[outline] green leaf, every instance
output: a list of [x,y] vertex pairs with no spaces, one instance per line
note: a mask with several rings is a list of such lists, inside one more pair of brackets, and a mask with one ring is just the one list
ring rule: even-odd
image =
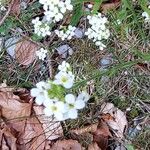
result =
[[135,150],[133,146],[134,145],[128,144],[126,146],[127,150]]
[[71,24],[72,26],[76,26],[78,23],[83,14],[82,7],[83,4],[81,3],[77,4],[76,4],[74,8],[73,13],[71,20]]
[[92,14],[96,14],[99,9],[101,4],[103,0],[94,0],[94,4]]

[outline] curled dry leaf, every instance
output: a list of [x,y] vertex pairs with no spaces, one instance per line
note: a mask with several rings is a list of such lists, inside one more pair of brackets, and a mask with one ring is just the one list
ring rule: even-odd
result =
[[[128,124],[128,121],[127,121],[125,113],[121,111],[121,110],[117,108],[111,103],[104,103],[101,107],[101,112],[105,115],[102,115],[102,117],[104,120],[109,126],[115,134],[117,137],[122,139],[124,136],[124,131]],[[106,118],[106,113],[107,115],[108,116],[109,114],[109,117],[107,117]]]
[[80,129],[75,129],[70,131],[71,133],[75,133],[75,134],[79,135],[91,132],[96,132],[98,124],[98,123],[94,124],[93,124]]
[[88,146],[88,150],[101,150],[101,148],[98,148],[100,147],[96,144],[98,143],[93,143]]
[[33,107],[35,112],[37,116],[37,117],[42,125],[44,132],[45,135],[47,140],[53,140],[63,136],[63,130],[61,125],[60,122],[56,121],[53,117],[48,117],[43,114],[43,107],[41,106],[35,106]]
[[58,141],[52,146],[51,150],[82,150],[81,144],[77,141],[75,140],[73,140],[69,139],[71,140],[66,140]]
[[34,43],[33,42],[28,40],[23,39],[16,44],[15,55],[16,60],[17,58],[18,63],[19,63],[26,66],[32,63],[35,59],[35,55],[37,48],[38,50],[38,45]]
[[104,121],[100,120],[96,131],[93,133],[93,141],[96,142],[101,149],[106,150],[108,146],[108,138],[111,137],[112,137],[112,136],[109,130],[108,126]]
[[114,0],[112,1],[107,3],[103,3],[101,6],[101,8],[103,12],[104,13],[105,13],[110,10],[115,9],[117,9],[121,4],[121,0]]
[[15,119],[19,118],[17,119],[21,118],[20,119],[25,117],[30,116],[31,112],[31,104],[29,103],[22,103],[19,97],[19,96],[13,94],[13,92],[4,92],[0,91],[0,104],[2,116],[6,118],[7,119],[13,119],[17,118]]

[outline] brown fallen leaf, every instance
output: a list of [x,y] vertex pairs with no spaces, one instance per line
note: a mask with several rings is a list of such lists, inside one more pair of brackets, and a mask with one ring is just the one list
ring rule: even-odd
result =
[[38,51],[38,45],[30,41],[23,39],[16,44],[15,55],[16,60],[17,58],[18,63],[19,63],[26,66],[32,63],[35,59],[36,55],[35,54],[37,49]]
[[33,108],[37,116],[37,117],[42,125],[44,132],[45,135],[47,140],[53,140],[63,136],[63,130],[61,125],[60,122],[56,121],[53,117],[48,117],[43,114],[43,107],[41,106],[34,106]]
[[[106,103],[102,104],[101,108],[101,112],[104,114],[104,118],[102,114],[102,117],[103,119],[109,126],[115,134],[117,137],[122,139],[124,136],[124,131],[128,124],[128,121],[127,121],[125,113],[121,111],[121,110],[117,108],[111,103]],[[112,116],[110,117],[106,117],[106,114],[110,114]]]
[[10,14],[17,16],[19,16],[20,12],[20,5],[21,1],[19,0],[14,0],[13,4],[11,8]]
[[113,137],[112,136],[110,132],[107,124],[102,120],[100,120],[96,131],[93,133],[93,141],[96,142],[101,149],[106,150],[108,146],[108,141],[109,137]]
[[44,150],[46,140],[45,135],[43,130],[42,125],[38,120],[36,117],[32,117],[28,119],[27,118],[25,130],[24,131],[20,137],[19,136],[18,142],[21,144],[17,147],[19,147],[19,149],[24,150]]
[[66,140],[58,141],[52,146],[51,150],[82,150],[81,144],[77,141],[75,140],[69,139],[71,140]]
[[98,143],[93,143],[88,146],[88,150],[101,150],[101,148],[98,148],[100,147],[96,144]]
[[80,129],[75,129],[70,131],[71,133],[75,133],[75,134],[79,135],[91,132],[95,132],[97,129],[98,123],[94,124],[93,124]]
[[109,11],[110,10],[118,8],[121,4],[121,1],[119,0],[115,1],[109,3],[105,3],[101,5],[102,12],[105,13]]
[[7,144],[10,148],[12,150],[17,150],[16,141],[17,140],[11,132],[9,128],[6,126],[0,131],[3,133],[3,137],[5,138],[5,142],[3,141],[4,143],[3,144],[5,144],[6,141]]
[[19,119],[19,118],[21,119],[25,117],[30,116],[31,112],[31,104],[29,103],[21,103],[20,100],[19,96],[13,94],[13,92],[1,92],[0,90],[0,104],[2,116],[6,118],[7,119]]
[[1,146],[0,146],[2,150],[9,150],[9,148],[4,137],[3,137],[1,141]]

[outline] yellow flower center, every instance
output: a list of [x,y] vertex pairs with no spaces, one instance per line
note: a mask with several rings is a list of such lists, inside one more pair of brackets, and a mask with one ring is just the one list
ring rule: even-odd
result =
[[64,76],[61,78],[61,80],[63,83],[67,82],[68,78]]
[[51,106],[52,111],[57,111],[57,107],[55,106]]

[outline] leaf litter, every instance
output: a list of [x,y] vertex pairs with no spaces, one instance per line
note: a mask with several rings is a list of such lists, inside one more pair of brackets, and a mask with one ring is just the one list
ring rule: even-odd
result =
[[[20,149],[24,150],[29,149],[35,150],[33,149],[43,150],[47,147],[50,147],[46,149],[59,150],[67,150],[71,149],[76,150],[85,149],[81,145],[77,140],[70,139],[66,140],[58,140],[63,137],[63,129],[60,122],[56,121],[53,117],[47,117],[43,115],[43,107],[33,104],[33,99],[25,89],[20,89],[16,90],[13,88],[7,86],[6,83],[0,84],[0,93],[1,121],[0,139],[2,144],[5,149],[10,146],[14,149]],[[84,127],[85,128],[70,130],[70,134],[83,135],[89,134],[92,136],[90,145],[89,143],[88,150],[102,150],[100,149],[106,150],[108,146],[109,139],[113,137],[114,135],[118,138],[123,139],[124,135],[124,131],[127,126],[127,120],[125,114],[111,103],[103,103],[100,110],[101,114],[98,122]]]

